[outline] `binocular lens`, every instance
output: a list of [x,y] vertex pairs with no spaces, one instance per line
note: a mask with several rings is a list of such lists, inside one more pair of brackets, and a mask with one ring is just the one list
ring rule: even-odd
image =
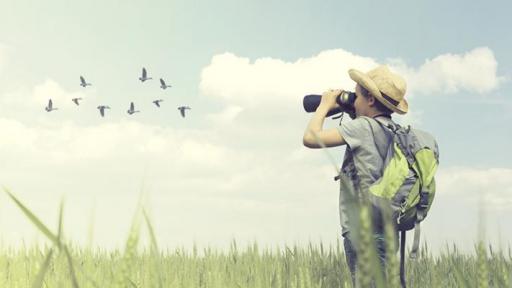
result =
[[[354,103],[357,96],[354,92],[347,91],[343,91],[336,99],[336,101],[340,107],[329,111],[326,116],[328,117],[332,115],[344,112],[348,113],[353,120],[355,117],[355,112]],[[303,106],[306,112],[310,113],[315,112],[321,101],[322,95],[312,94],[310,95],[306,95],[303,99]]]

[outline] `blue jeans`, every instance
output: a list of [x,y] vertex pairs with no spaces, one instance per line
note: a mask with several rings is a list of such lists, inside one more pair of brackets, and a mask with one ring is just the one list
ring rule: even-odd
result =
[[[355,288],[357,261],[357,253],[355,247],[350,239],[350,233],[348,232],[343,235],[344,239],[344,245],[346,260],[350,270],[352,279],[352,282]],[[382,268],[384,270],[386,262],[386,245],[384,233],[373,233],[375,248],[376,246],[376,253]],[[398,249],[398,234],[396,234],[395,249],[394,254]]]

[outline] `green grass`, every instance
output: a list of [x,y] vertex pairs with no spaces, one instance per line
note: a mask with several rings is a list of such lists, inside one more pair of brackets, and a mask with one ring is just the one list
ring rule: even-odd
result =
[[[41,233],[47,237],[51,245],[43,248],[33,247],[14,249],[0,247],[0,287],[223,287],[352,287],[351,278],[340,241],[334,247],[311,243],[306,246],[287,246],[273,249],[261,248],[255,243],[241,250],[234,240],[228,252],[209,247],[199,252],[195,246],[191,252],[182,248],[164,252],[158,248],[155,231],[147,211],[140,206],[135,215],[123,250],[106,251],[75,246],[63,240],[63,203],[61,203],[56,234],[10,192],[4,188],[7,194]],[[480,240],[472,254],[460,253],[456,246],[444,249],[437,257],[430,254],[427,246],[422,247],[419,257],[414,260],[408,259],[406,263],[407,287],[512,287],[512,257],[510,249],[506,252],[487,247]],[[373,278],[379,287],[397,287],[397,277],[383,278],[381,272],[370,266],[360,263],[366,274],[358,280],[368,286]],[[145,226],[149,231],[150,249],[140,247],[140,226]],[[361,256],[371,259],[372,253]],[[365,222],[366,217],[362,217],[360,221]]]
[[[115,282],[117,287],[192,287],[351,287],[349,274],[341,247],[326,247],[312,244],[306,247],[291,246],[280,249],[261,249],[255,244],[245,249],[233,248],[227,252],[218,251],[212,248],[205,248],[201,253],[180,249],[159,253],[158,258],[161,277],[154,277],[155,254],[148,250],[131,255],[129,281],[124,282],[123,273],[126,259],[123,251],[114,251],[110,252],[77,248],[70,248],[70,254],[75,264],[77,282],[80,287],[114,287]],[[51,258],[41,287],[71,287],[72,279],[66,257],[52,254],[52,247],[42,249],[28,248],[15,251],[6,249],[0,251],[0,287],[31,287],[33,282],[40,278],[39,271],[48,261],[48,254]],[[477,255],[462,254],[453,248],[443,252],[439,256],[423,255],[417,260],[407,262],[407,281],[409,287],[466,287],[483,287],[479,281],[479,259]],[[512,271],[512,259],[496,252],[485,261],[488,266],[488,287],[510,287],[510,271]]]

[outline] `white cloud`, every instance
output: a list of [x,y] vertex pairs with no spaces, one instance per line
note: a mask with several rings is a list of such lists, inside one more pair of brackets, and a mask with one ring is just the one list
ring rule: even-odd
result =
[[[150,184],[155,218],[159,219],[157,229],[164,240],[163,246],[185,244],[197,241],[201,244],[212,243],[221,245],[233,237],[246,242],[258,236],[265,244],[283,240],[307,239],[308,232],[298,233],[289,227],[290,222],[300,219],[310,227],[314,226],[303,212],[303,203],[318,204],[313,210],[324,213],[331,213],[330,226],[337,227],[336,207],[336,190],[318,194],[318,183],[329,186],[333,168],[321,165],[312,172],[304,159],[275,158],[274,151],[239,149],[215,143],[217,136],[204,131],[180,130],[143,124],[133,121],[112,122],[95,126],[81,126],[72,122],[58,123],[48,122],[33,127],[12,119],[0,119],[0,130],[15,136],[0,138],[2,185],[7,186],[48,223],[55,222],[55,208],[61,196],[66,194],[66,234],[75,241],[84,244],[92,200],[101,203],[96,210],[96,242],[103,247],[118,247],[122,245],[137,198],[140,180]],[[2,202],[2,220],[8,215],[9,221],[0,221],[3,238],[8,243],[17,242],[16,237],[28,237],[36,233],[31,225],[5,198]],[[326,200],[334,209],[322,212]],[[327,232],[336,235],[336,228]],[[176,231],[181,231],[181,235],[176,236]]]
[[203,139],[209,134],[200,132],[204,138],[198,139],[194,138],[184,132],[158,126],[147,125],[134,121],[111,122],[93,126],[81,126],[69,121],[62,123],[45,123],[39,126],[28,126],[16,120],[0,118],[0,130],[13,137],[0,137],[0,150],[38,160],[44,159],[47,164],[57,163],[70,165],[102,159],[108,160],[138,159],[146,155],[157,156],[161,158],[171,160],[185,170],[189,167],[198,166],[212,167],[218,169],[224,165],[232,164],[239,156],[229,154],[235,152],[218,145],[213,144],[207,139]]
[[482,236],[495,248],[503,248],[511,244],[512,234],[512,224],[508,221],[512,208],[512,169],[506,168],[477,168],[462,166],[444,168],[440,169],[436,177],[437,192],[431,209],[422,229],[423,241],[427,240],[428,246],[437,250],[446,246],[454,244],[460,249],[474,253],[474,243]]
[[417,69],[410,67],[400,59],[391,60],[390,65],[394,67],[407,81],[409,95],[414,94],[447,94],[456,93],[462,90],[470,92],[483,93],[491,91],[497,88],[504,78],[497,75],[497,61],[492,50],[486,47],[480,47],[467,52],[463,54],[446,54],[440,55],[432,59],[427,59],[423,65]]
[[79,98],[91,100],[96,98],[94,88],[89,90],[87,98],[84,92],[78,91],[70,91],[63,88],[59,83],[52,79],[45,79],[43,82],[36,85],[31,89],[24,87],[19,87],[15,90],[6,92],[0,95],[0,109],[7,113],[17,114],[36,109],[39,111],[44,111],[44,107],[48,104],[49,99],[52,99],[53,106],[61,110],[65,110],[71,108],[76,105],[72,101],[73,98]]
[[235,105],[231,105],[227,107],[222,111],[218,113],[214,113],[207,115],[207,119],[208,118],[213,121],[220,125],[227,124],[228,124],[235,120],[240,113],[245,109],[241,107]]
[[[307,94],[320,94],[327,89],[336,88],[353,89],[355,84],[348,75],[347,71],[351,68],[367,71],[381,64],[374,59],[354,54],[341,49],[324,51],[311,57],[288,62],[278,59],[266,57],[252,60],[229,53],[220,54],[213,57],[211,63],[201,71],[200,91],[204,96],[219,100],[226,107],[219,112],[207,115],[214,123],[244,133],[244,128],[253,127],[252,131],[259,134],[261,139],[265,139],[275,130],[274,134],[292,135],[281,132],[285,130],[293,131],[298,123],[303,123],[306,116],[302,107],[302,97]],[[386,60],[391,69],[404,76],[408,83],[408,91],[406,97],[413,103],[412,97],[435,94],[449,94],[462,90],[479,93],[487,92],[497,88],[503,79],[496,74],[497,62],[492,51],[487,48],[476,48],[464,54],[447,54],[438,56],[417,68],[409,66],[401,59]],[[394,117],[398,122],[404,124],[421,125],[423,112],[412,104],[410,112],[403,116]]]
[[70,106],[74,105],[71,100],[76,97],[84,97],[84,94],[81,92],[75,92],[67,91],[60,86],[57,82],[51,79],[46,79],[43,83],[38,85],[34,87],[32,94],[32,101],[36,104],[40,106],[46,105],[51,98],[54,104],[60,104],[62,108],[62,106]]
[[347,69],[354,67],[358,67],[364,71],[378,64],[373,59],[356,55],[339,49],[324,51],[313,57],[299,59],[294,62],[286,62],[279,59],[267,58],[258,58],[252,64],[248,58],[239,57],[231,53],[227,53],[214,56],[209,66],[203,69],[201,76],[200,90],[205,95],[219,98],[241,106],[256,106],[270,103],[287,105],[301,101],[303,96],[307,94],[319,94],[328,89],[342,87],[348,89],[353,89],[355,85],[347,75]]
[[[327,89],[336,88],[353,89],[355,85],[346,72],[351,68],[367,71],[380,64],[374,59],[354,54],[341,49],[324,51],[312,57],[299,59],[293,62],[286,62],[280,59],[268,58],[259,58],[251,62],[249,58],[240,57],[231,53],[220,54],[213,57],[211,63],[203,69],[201,76],[200,90],[203,95],[221,99],[232,105],[238,105],[243,107],[252,106],[272,105],[281,107],[295,104],[301,101],[303,96],[307,94],[320,94]],[[419,94],[446,94],[453,93],[463,90],[472,92],[483,93],[496,89],[503,78],[497,75],[497,62],[492,51],[486,47],[474,49],[464,54],[444,54],[427,61],[419,68],[410,67],[402,59],[392,59],[387,61],[391,68],[406,78],[408,85],[408,96]]]
[[441,194],[450,194],[460,198],[460,201],[467,201],[471,203],[477,202],[481,200],[486,206],[501,210],[512,209],[512,169],[502,168],[481,169],[468,167],[452,167],[447,169],[442,169],[437,177],[439,189]]

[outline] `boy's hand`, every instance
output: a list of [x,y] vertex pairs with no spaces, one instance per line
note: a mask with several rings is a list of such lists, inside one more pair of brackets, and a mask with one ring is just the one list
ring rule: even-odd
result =
[[341,94],[343,90],[339,89],[330,89],[332,90],[325,91],[322,95],[320,106],[326,107],[328,111],[329,110],[334,109],[339,107],[339,106],[336,101],[336,98]]

